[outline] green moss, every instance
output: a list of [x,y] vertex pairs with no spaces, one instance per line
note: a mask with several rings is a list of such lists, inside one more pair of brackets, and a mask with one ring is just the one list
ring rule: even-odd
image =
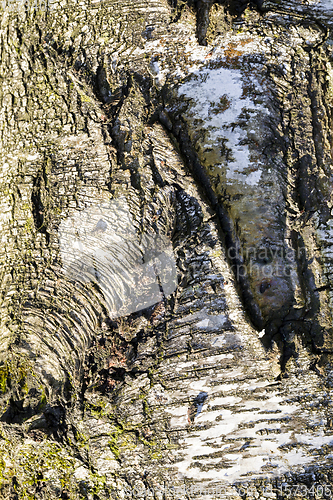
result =
[[109,442],[108,443],[109,446],[116,459],[119,460],[120,454],[120,452],[118,444],[118,436],[117,432],[111,435],[111,438]]
[[150,458],[153,460],[160,460],[163,456],[163,454],[161,450],[160,451],[153,453],[150,454]]
[[122,425],[118,425],[115,431],[112,432],[110,436],[110,441],[108,442],[110,449],[114,455],[117,460],[119,460],[120,455],[119,442],[119,437],[123,434],[124,430],[123,426]]
[[107,403],[103,400],[101,400],[94,403],[85,403],[85,408],[90,412],[92,416],[97,417],[95,418],[107,417],[111,419],[113,418],[113,414],[112,412],[107,410]]
[[44,390],[42,386],[40,386],[39,389],[41,390],[41,394],[40,401],[38,407],[38,411],[41,412],[45,407],[47,403],[47,398]]
[[90,97],[80,90],[78,90],[78,92],[80,96],[82,102],[92,103],[92,99]]
[[9,372],[7,364],[6,366],[0,367],[0,389],[2,393],[5,393],[7,388],[7,380]]
[[106,477],[96,473],[90,475],[90,478],[93,483],[93,487],[90,490],[90,492],[94,495],[98,495],[101,491],[105,490],[106,482]]
[[110,441],[108,442],[110,449],[118,461],[120,459],[121,451],[126,451],[135,449],[137,445],[137,432],[140,426],[141,425],[127,426],[121,422],[117,421],[115,424],[115,429],[110,435]]
[[147,399],[143,400],[143,409],[144,413],[146,416],[150,416],[152,412],[152,411],[149,406],[147,401],[145,400]]
[[33,232],[32,231],[34,224],[33,220],[30,216],[28,219],[27,217],[24,227],[25,231],[29,232]]
[[45,470],[54,470],[62,486],[68,490],[74,470],[74,460],[63,455],[63,451],[59,445],[55,443],[43,441],[37,448],[34,444],[25,444],[17,453],[17,458],[12,466],[6,469],[6,464],[3,458],[6,452],[3,448],[0,460],[0,488],[5,484],[10,484],[14,477],[20,479],[13,486],[19,499],[34,499],[36,498],[32,492],[36,486],[49,481],[49,479],[44,477]]
[[29,389],[27,384],[24,380],[23,386],[22,384],[21,390],[24,395],[27,395],[29,391]]
[[4,460],[0,455],[0,488],[5,481],[5,477],[4,473],[6,465]]

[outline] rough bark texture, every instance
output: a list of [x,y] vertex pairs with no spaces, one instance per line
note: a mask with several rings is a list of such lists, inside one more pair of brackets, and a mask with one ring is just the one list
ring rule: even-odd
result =
[[[52,2],[47,5],[13,2],[2,5],[0,59],[0,131],[1,317],[0,372],[1,410],[0,459],[1,498],[15,499],[202,498],[331,498],[333,493],[332,460],[332,305],[333,295],[332,129],[333,93],[332,46],[333,8],[328,1],[219,1],[116,0],[83,2]],[[177,265],[177,288],[155,304],[128,315],[115,314],[117,304],[126,298],[126,272],[121,285],[109,276],[110,262],[130,267],[140,253],[126,222],[127,210],[139,243],[171,241]],[[77,259],[67,267],[74,253],[69,225],[84,219],[90,263]],[[138,304],[145,290],[143,281],[133,293]],[[111,225],[116,244],[107,244]],[[106,251],[112,254],[106,266]]]

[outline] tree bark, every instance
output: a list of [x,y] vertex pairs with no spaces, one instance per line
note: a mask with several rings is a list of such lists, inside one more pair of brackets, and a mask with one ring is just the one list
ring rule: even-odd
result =
[[223,1],[112,0],[104,3],[84,1],[78,3],[50,1],[46,4],[15,1],[2,5],[0,71],[1,79],[0,150],[1,297],[0,394],[1,416],[1,497],[10,499],[207,498],[332,498],[332,471],[332,219],[332,120],[333,98],[332,41],[333,8],[326,1]]

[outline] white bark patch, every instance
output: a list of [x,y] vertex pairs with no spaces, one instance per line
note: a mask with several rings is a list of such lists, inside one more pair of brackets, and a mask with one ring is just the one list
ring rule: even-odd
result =
[[248,97],[243,97],[242,73],[235,69],[220,68],[207,70],[195,70],[193,78],[179,87],[178,94],[191,99],[193,103],[188,113],[191,120],[200,120],[207,133],[205,147],[211,149],[223,143],[232,151],[232,155],[227,162],[226,171],[226,178],[232,180],[238,180],[253,186],[259,183],[262,170],[258,169],[248,174],[247,170],[252,164],[248,145],[244,143],[250,133],[256,132],[253,128],[249,131],[236,124],[241,118],[241,113],[245,110],[255,118],[257,114],[267,112],[264,106],[256,104]]
[[143,309],[161,301],[163,297],[159,287],[163,287],[163,292],[167,296],[174,292],[177,286],[176,265],[171,243],[168,239],[155,238],[149,235],[140,242],[139,237],[135,230],[131,215],[125,199],[114,199],[109,203],[105,202],[83,211],[77,211],[71,216],[62,221],[59,228],[59,240],[64,272],[74,280],[85,283],[94,282],[98,284],[104,296],[109,311],[110,317],[115,318],[127,315]]

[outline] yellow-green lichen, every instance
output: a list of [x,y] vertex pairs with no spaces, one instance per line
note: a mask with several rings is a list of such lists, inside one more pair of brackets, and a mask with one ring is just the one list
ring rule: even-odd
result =
[[0,367],[0,389],[2,393],[5,393],[7,388],[7,380],[9,372],[8,367],[7,365]]

